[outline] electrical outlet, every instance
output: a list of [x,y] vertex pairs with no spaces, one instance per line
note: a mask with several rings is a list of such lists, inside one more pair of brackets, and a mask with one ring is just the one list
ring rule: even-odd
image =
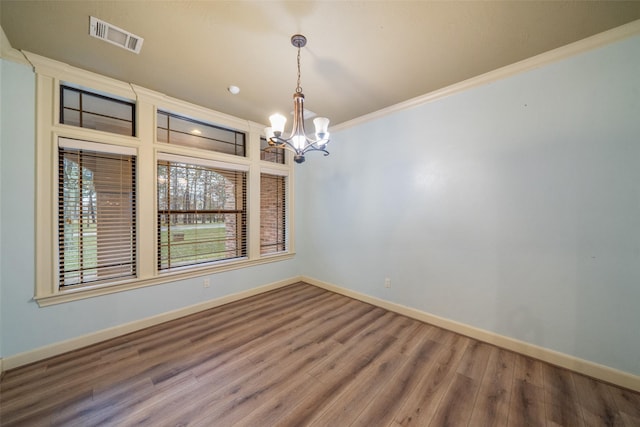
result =
[[210,279],[208,278],[204,278],[203,281],[203,287],[205,288],[209,288],[210,286]]
[[391,286],[391,282],[390,278],[385,278],[384,284],[385,288],[390,288]]

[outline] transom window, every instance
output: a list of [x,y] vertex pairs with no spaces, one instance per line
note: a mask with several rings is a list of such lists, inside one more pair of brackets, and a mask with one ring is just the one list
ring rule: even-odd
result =
[[267,140],[263,136],[260,139],[260,156],[261,160],[281,164],[285,164],[285,149],[277,149],[265,150],[265,148],[269,147]]
[[61,105],[60,112],[60,123],[85,128],[93,129],[122,135],[135,136],[135,107],[134,103],[67,86],[60,85],[60,101]]
[[157,111],[157,138],[158,142],[178,145],[212,151],[246,157],[246,146],[245,148],[246,137],[244,133],[184,117],[167,112],[161,111]]

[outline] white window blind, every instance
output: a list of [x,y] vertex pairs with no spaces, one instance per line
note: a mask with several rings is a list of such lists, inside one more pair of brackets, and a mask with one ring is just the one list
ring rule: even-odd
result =
[[247,257],[247,214],[246,210],[247,190],[247,173],[244,166],[225,168],[206,165],[207,161],[200,160],[198,164],[187,162],[185,158],[163,154],[159,157],[157,170],[158,182],[158,270],[164,270],[244,257]]
[[59,287],[63,287],[130,278],[136,277],[136,158],[130,149],[60,138],[58,155],[58,217]]

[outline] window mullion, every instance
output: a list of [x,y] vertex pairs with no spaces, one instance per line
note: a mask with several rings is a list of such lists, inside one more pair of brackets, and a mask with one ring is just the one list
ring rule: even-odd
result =
[[158,273],[155,255],[157,246],[156,237],[156,223],[157,217],[155,189],[157,179],[155,161],[155,152],[153,144],[155,136],[155,106],[148,102],[138,100],[136,109],[138,116],[138,128],[137,132],[142,142],[137,151],[138,158],[137,173],[137,188],[138,202],[136,211],[138,223],[137,232],[138,243],[136,254],[138,262],[138,277],[142,279],[153,277]]

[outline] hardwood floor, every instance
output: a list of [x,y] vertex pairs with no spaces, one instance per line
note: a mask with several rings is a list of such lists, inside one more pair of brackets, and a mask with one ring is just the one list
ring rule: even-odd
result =
[[196,314],[7,372],[0,383],[0,425],[10,426],[322,426],[640,426],[640,395],[351,299],[302,283],[297,284]]

